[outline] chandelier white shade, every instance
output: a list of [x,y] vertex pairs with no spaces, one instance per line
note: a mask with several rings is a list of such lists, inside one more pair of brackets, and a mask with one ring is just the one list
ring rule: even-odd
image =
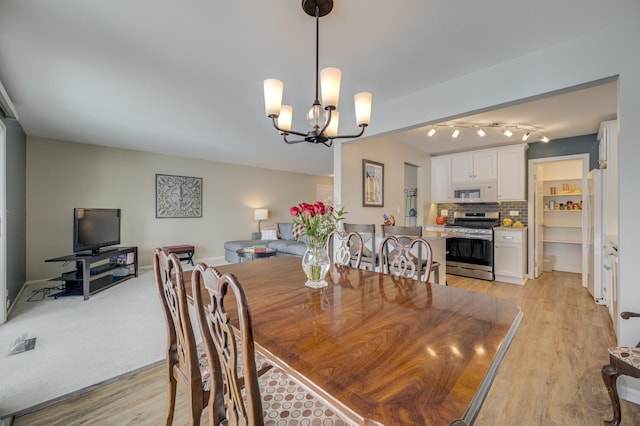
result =
[[[269,78],[264,81],[264,91],[265,113],[272,121],[273,126],[279,131],[286,143],[293,144],[302,142],[319,143],[331,148],[334,139],[343,138],[356,138],[362,135],[369,124],[371,115],[372,94],[368,92],[357,93],[354,97],[356,124],[360,129],[360,133],[348,135],[338,135],[339,115],[337,111],[339,101],[341,77],[341,69],[334,67],[327,67],[318,72],[319,52],[319,18],[331,12],[333,5],[333,0],[302,0],[302,8],[307,14],[316,18],[316,36],[315,99],[306,117],[312,129],[306,132],[299,132],[292,129],[293,107],[282,103],[284,88],[283,82],[277,79]],[[298,139],[289,139],[290,135],[298,136]],[[321,90],[322,104],[318,99]]]

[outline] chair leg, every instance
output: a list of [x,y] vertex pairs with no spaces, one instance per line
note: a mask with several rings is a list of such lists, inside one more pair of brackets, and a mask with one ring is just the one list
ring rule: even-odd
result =
[[173,422],[174,412],[175,408],[176,394],[177,383],[170,370],[169,371],[169,381],[168,392],[167,409],[166,422],[166,426],[172,426]]
[[191,414],[191,426],[200,426],[200,421],[204,407],[204,402],[202,399],[202,389],[196,389],[195,392],[200,392],[200,395],[195,395],[192,389],[192,394],[189,400],[189,406]]
[[617,379],[620,374],[614,366],[609,364],[602,367],[602,378],[611,400],[614,418],[609,421],[605,421],[604,424],[608,426],[618,426],[621,421],[621,410],[619,397],[616,384],[617,383]]

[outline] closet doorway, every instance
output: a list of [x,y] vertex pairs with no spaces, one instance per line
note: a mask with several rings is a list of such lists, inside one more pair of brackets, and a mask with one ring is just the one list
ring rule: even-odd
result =
[[537,278],[546,271],[558,271],[581,273],[583,286],[587,286],[590,267],[588,261],[590,231],[593,219],[588,190],[589,154],[580,154],[529,160],[529,222],[531,235],[529,239],[529,278]]

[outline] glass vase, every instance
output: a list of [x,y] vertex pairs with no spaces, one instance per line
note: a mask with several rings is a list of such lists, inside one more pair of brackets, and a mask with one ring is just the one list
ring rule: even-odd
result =
[[306,251],[302,259],[302,266],[307,278],[305,285],[312,288],[322,288],[327,286],[329,284],[325,281],[325,277],[329,270],[330,266],[330,260],[323,241],[313,238],[308,238],[306,244]]

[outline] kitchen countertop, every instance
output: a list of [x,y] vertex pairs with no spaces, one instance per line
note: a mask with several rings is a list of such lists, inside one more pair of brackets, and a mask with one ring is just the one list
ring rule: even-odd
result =
[[426,240],[436,240],[445,239],[448,235],[446,232],[425,230],[423,233],[423,238]]

